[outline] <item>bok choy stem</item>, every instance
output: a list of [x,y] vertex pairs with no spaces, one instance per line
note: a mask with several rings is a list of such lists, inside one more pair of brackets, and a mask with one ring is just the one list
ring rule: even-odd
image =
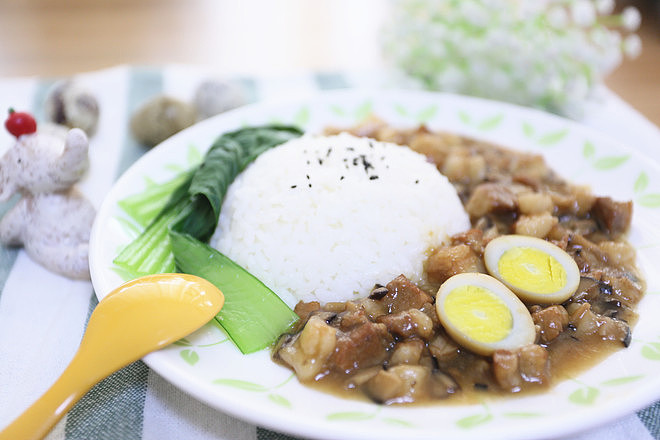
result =
[[[157,189],[153,187],[151,194],[161,194],[166,201],[161,210],[138,237],[119,253],[114,262],[120,269],[135,277],[148,274],[178,271],[199,275],[214,283],[225,294],[225,304],[217,320],[244,354],[267,347],[297,319],[295,313],[270,290],[244,269],[206,244],[214,232],[217,224],[221,206],[229,186],[242,170],[266,150],[302,135],[301,131],[295,127],[276,125],[265,125],[240,129],[220,136],[211,147],[198,167],[181,176],[179,184]],[[128,206],[136,204],[134,199]],[[149,195],[142,199],[149,201]]]
[[208,245],[197,240],[188,235],[172,232],[171,237],[177,268],[182,272],[202,277],[219,287],[225,296],[225,303],[223,308],[215,318],[242,352],[247,354],[263,349],[271,344],[298,320],[298,316],[272,291],[259,280],[233,261]]

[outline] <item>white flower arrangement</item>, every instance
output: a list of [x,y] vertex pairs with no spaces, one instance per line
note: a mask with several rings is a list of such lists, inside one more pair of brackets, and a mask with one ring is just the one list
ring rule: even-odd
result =
[[473,95],[531,106],[572,117],[579,117],[587,100],[604,77],[621,63],[624,56],[635,57],[641,52],[641,41],[634,31],[640,26],[641,16],[636,8],[628,6],[619,14],[613,14],[615,0],[395,0],[391,12],[391,19],[384,29],[383,49],[385,58],[426,88]]

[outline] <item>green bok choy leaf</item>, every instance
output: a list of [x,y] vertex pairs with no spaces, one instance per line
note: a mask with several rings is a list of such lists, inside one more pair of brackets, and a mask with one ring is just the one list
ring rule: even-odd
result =
[[[201,276],[215,284],[225,294],[225,304],[217,319],[243,353],[249,353],[267,347],[297,319],[292,310],[269,289],[240,266],[204,243],[210,239],[216,228],[221,206],[229,186],[242,170],[266,150],[302,135],[301,131],[295,127],[278,125],[267,125],[240,129],[220,136],[211,147],[198,167],[174,179],[176,183],[168,182],[160,188],[152,188],[142,199],[138,197],[130,200],[130,206],[134,207],[142,202],[153,205],[158,203],[154,199],[158,197],[169,197],[160,211],[137,238],[126,246],[114,260],[115,265],[122,271],[134,277],[157,273],[180,271]],[[146,223],[145,218],[154,209],[141,211],[133,208],[133,212],[140,212],[138,221]]]

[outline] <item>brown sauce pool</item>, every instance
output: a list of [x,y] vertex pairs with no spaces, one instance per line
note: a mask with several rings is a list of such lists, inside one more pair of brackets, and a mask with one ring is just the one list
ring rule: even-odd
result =
[[[632,203],[592,194],[588,188],[574,185],[560,178],[539,155],[519,152],[449,133],[431,132],[422,126],[410,129],[395,129],[376,118],[349,130],[353,134],[405,145],[427,156],[453,184],[471,220],[472,229],[452,237],[450,242],[430,251],[425,266],[427,280],[417,286],[402,275],[375,286],[369,297],[344,303],[299,303],[295,310],[302,319],[292,334],[283,335],[273,353],[273,360],[293,370],[301,382],[320,390],[349,398],[366,399],[385,404],[471,403],[504,396],[544,392],[554,385],[578,375],[630,343],[632,329],[637,319],[635,308],[645,291],[645,284],[636,266],[634,249],[624,240],[632,218]],[[444,331],[435,311],[435,294],[441,284],[455,274],[466,272],[485,272],[483,253],[485,245],[492,239],[505,234],[527,235],[544,239],[560,247],[575,260],[580,271],[581,281],[575,293],[563,304],[525,304],[536,326],[536,341],[515,350],[498,350],[487,356],[476,354],[460,346]],[[328,135],[342,130],[328,129]]]

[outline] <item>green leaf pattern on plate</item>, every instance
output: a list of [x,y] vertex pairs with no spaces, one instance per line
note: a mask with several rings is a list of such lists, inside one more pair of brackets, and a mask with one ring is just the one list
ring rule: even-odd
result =
[[177,174],[185,171],[201,162],[203,158],[202,154],[197,146],[191,144],[189,145],[186,157],[187,165],[176,163],[167,164],[165,168]]
[[621,155],[619,156],[608,156],[602,157],[596,160],[593,164],[594,168],[602,171],[611,170],[620,166],[630,159],[630,155]]
[[584,146],[583,144],[582,154],[584,158],[589,159],[594,156],[596,150],[594,144],[590,141],[585,141]]
[[644,358],[655,361],[660,361],[660,342],[650,342],[645,344],[642,348],[641,353]]
[[466,125],[472,126],[477,129],[481,131],[488,131],[496,129],[500,125],[504,119],[504,114],[499,113],[482,118],[476,121],[465,111],[458,111],[458,117],[461,122]]
[[281,395],[280,394],[270,393],[268,396],[269,400],[278,405],[289,409],[293,408],[291,403],[288,399]]
[[[569,394],[568,399],[572,403],[583,406],[589,406],[595,404],[602,392],[595,386],[584,384],[576,380],[576,382],[581,386],[571,393]],[[626,385],[642,379],[645,375],[629,375],[608,379],[600,383],[601,386],[614,387]]]
[[389,417],[385,417],[382,419],[385,423],[398,426],[407,427],[411,428],[415,426],[414,424],[408,421],[403,420],[396,418]]
[[512,418],[529,418],[540,417],[541,415],[540,413],[532,412],[508,412],[501,414],[505,417]]
[[356,121],[361,121],[365,119],[373,113],[373,103],[371,100],[367,100],[356,109],[354,115]]
[[280,383],[273,386],[267,386],[253,382],[238,379],[226,378],[220,378],[212,381],[213,384],[225,386],[249,392],[264,393],[268,393],[267,397],[270,402],[287,409],[292,409],[293,405],[289,399],[278,393],[274,393],[273,390],[281,388],[292,380],[296,376],[292,373],[287,379]]
[[430,121],[435,117],[439,110],[439,106],[436,104],[432,104],[424,107],[420,109],[415,112],[413,112],[408,109],[403,105],[399,103],[393,105],[395,113],[405,118],[413,119],[417,124],[424,124]]
[[660,193],[656,192],[650,193],[645,191],[649,188],[650,180],[649,175],[645,171],[641,171],[633,184],[633,192],[638,195],[635,200],[638,204],[647,208],[656,208],[660,207]]
[[560,142],[568,135],[569,131],[568,129],[563,129],[555,131],[549,132],[542,135],[536,140],[538,144],[545,147],[550,146],[554,146]]
[[375,411],[371,412],[359,411],[348,411],[334,412],[326,415],[326,420],[334,422],[360,422],[368,420],[377,419],[382,421],[387,424],[400,427],[411,428],[415,426],[414,424],[409,421],[399,418],[389,417],[387,416],[379,417],[379,413],[383,407],[374,405]]
[[[631,158],[631,154],[617,155],[610,155],[598,156],[596,146],[591,140],[586,140],[582,147],[582,156],[592,167],[594,169],[598,171],[608,171],[616,169],[622,166]],[[645,185],[644,180],[640,181],[638,177],[638,181],[634,184],[636,189],[638,185]]]
[[199,356],[197,352],[191,349],[185,349],[180,351],[180,355],[182,359],[190,365],[192,366],[196,364],[199,360]]
[[341,412],[331,413],[326,416],[327,421],[362,421],[372,419],[376,417],[376,413],[370,413],[355,411],[349,411],[345,412]]
[[214,384],[228,386],[234,388],[240,389],[245,391],[258,392],[264,392],[269,391],[270,388],[265,386],[248,381],[241,380],[235,379],[230,379],[222,378],[220,379],[215,379],[212,383]]
[[300,127],[304,127],[308,124],[310,120],[311,114],[309,107],[305,106],[300,109],[294,116],[293,122],[296,126]]
[[569,401],[576,404],[586,406],[594,404],[597,398],[600,393],[598,389],[592,386],[586,386],[579,388],[573,392],[568,396]]
[[[204,348],[211,347],[228,342],[229,338],[223,334],[222,338],[221,338],[215,342],[204,344],[194,344],[189,340],[187,338],[183,338],[179,340],[174,342],[173,345],[185,347],[189,347],[179,351],[180,357],[187,363],[192,366],[194,366],[200,360],[200,356],[198,351],[194,349],[195,347],[200,348]],[[221,332],[223,331],[219,329]]]
[[528,138],[532,138],[534,135],[535,131],[533,126],[528,122],[523,122],[522,127],[523,134]]
[[458,116],[459,120],[465,124],[468,125],[472,124],[471,123],[471,118],[469,114],[467,112],[463,111],[459,111]]
[[660,207],[660,193],[652,193],[648,194],[641,195],[636,201],[641,205],[648,208],[656,208]]
[[422,109],[416,114],[416,118],[417,122],[422,123],[426,123],[435,117],[438,111],[438,105],[432,105]]
[[489,422],[493,419],[493,415],[489,413],[483,414],[477,414],[461,418],[456,423],[457,426],[464,429],[469,429]]
[[642,171],[639,175],[634,184],[634,188],[633,189],[635,193],[637,193],[644,192],[648,186],[649,182],[649,178],[646,172]]
[[352,123],[357,123],[362,121],[373,113],[373,102],[370,100],[366,100],[352,109],[347,109],[338,105],[331,105],[329,108],[330,112],[337,116],[342,118],[346,118],[350,119]]
[[504,118],[504,114],[498,114],[491,117],[485,119],[480,122],[477,126],[478,130],[486,131],[495,129],[502,121]]
[[187,161],[189,165],[195,165],[201,162],[203,158],[203,156],[200,150],[194,145],[190,145],[188,150],[187,157]]
[[629,383],[634,382],[644,377],[644,375],[633,375],[631,376],[626,376],[618,378],[615,378],[602,382],[602,385],[607,386],[615,386],[624,385]]
[[[540,133],[532,124],[527,121],[524,121],[521,126],[523,135],[537,144],[544,147],[548,147],[553,146],[561,142],[568,134],[569,130],[566,128],[544,132]],[[583,151],[584,156],[585,151]]]
[[395,104],[394,103],[394,108],[395,112],[401,116],[406,117],[410,116],[409,115],[409,114],[406,107],[403,105],[399,103]]
[[[471,429],[493,421],[496,417],[486,405],[484,405],[484,412],[467,416],[459,419],[455,422],[457,426],[463,429]],[[522,411],[518,412],[505,412],[500,415],[505,418],[522,419],[528,419],[542,416],[542,414],[535,412],[527,412]]]

